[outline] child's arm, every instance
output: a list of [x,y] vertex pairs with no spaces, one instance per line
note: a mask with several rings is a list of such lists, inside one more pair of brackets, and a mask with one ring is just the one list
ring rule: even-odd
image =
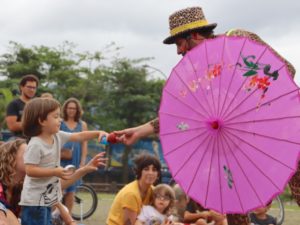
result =
[[62,219],[66,225],[76,225],[76,223],[71,216],[67,210],[61,202],[58,202],[55,206],[57,207],[60,213],[60,215]]
[[43,168],[38,166],[34,164],[26,164],[25,167],[25,171],[28,176],[33,177],[52,177],[54,176],[59,177],[63,179],[69,179],[73,173],[72,171],[64,170],[65,169],[61,167],[51,168]]
[[70,137],[69,141],[74,142],[81,142],[93,139],[98,138],[99,143],[101,139],[104,136],[108,136],[108,133],[104,131],[81,131],[83,132],[72,133]]
[[107,161],[107,158],[104,158],[105,152],[101,152],[92,158],[87,164],[80,168],[75,171],[70,178],[70,179],[61,181],[62,188],[64,189],[71,185],[76,181],[88,173],[95,171],[101,166],[105,166]]

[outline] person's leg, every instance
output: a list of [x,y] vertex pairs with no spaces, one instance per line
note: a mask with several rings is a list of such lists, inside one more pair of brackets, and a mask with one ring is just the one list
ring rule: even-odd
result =
[[79,183],[77,181],[76,183],[70,186],[64,190],[65,192],[63,199],[63,203],[68,209],[70,213],[71,214],[73,207],[74,203],[74,199],[76,187],[77,187]]
[[75,193],[73,192],[67,192],[64,196],[64,204],[68,209],[68,210],[71,214],[73,207],[74,203],[74,199]]
[[250,221],[248,215],[242,214],[227,214],[227,221],[228,225],[250,225]]
[[289,184],[289,185],[291,189],[292,195],[296,202],[297,202],[298,206],[300,206],[300,160],[298,163],[298,167],[296,172],[292,178],[290,179]]
[[[21,221],[22,225],[40,225],[42,224],[49,225],[48,216],[49,207],[35,206],[23,206],[22,209],[21,217]],[[51,214],[51,207],[50,209],[50,216]],[[49,221],[51,222],[51,220]],[[51,224],[53,223],[49,223]]]

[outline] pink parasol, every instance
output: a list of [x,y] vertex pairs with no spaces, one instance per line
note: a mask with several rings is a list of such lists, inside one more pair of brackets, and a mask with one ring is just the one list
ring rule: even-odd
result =
[[264,205],[276,195],[282,192],[289,179],[295,172],[299,158],[300,144],[300,112],[299,89],[292,79],[284,62],[275,55],[270,48],[243,37],[231,37],[222,36],[205,41],[186,54],[173,70],[164,88],[159,112],[160,126],[160,136],[163,149],[164,157],[175,180],[189,196],[206,208],[212,209],[222,213],[246,213],[253,209]]

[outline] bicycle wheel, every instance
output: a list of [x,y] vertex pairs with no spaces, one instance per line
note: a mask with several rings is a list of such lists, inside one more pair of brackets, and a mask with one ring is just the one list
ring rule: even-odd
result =
[[273,200],[271,209],[268,211],[268,215],[269,214],[277,219],[277,225],[281,225],[283,223],[285,215],[283,202],[282,201],[278,195],[274,200]]
[[98,199],[96,193],[92,187],[86,184],[82,184],[78,186],[77,187],[75,193],[74,204],[72,212],[72,217],[76,220],[81,220],[89,218],[95,211],[97,207],[98,203]]

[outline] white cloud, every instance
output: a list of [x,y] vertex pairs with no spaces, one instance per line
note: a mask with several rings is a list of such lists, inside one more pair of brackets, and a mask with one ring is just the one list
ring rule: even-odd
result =
[[[221,33],[229,29],[238,27],[247,29],[257,33],[267,42],[295,65],[300,72],[300,57],[298,40],[300,35],[300,18],[299,14],[300,8],[300,2],[291,0],[282,1],[264,0],[253,0],[249,2],[234,0],[221,1],[217,0],[205,0],[201,1],[191,0],[125,0],[45,0],[41,1],[35,0],[2,0],[0,11],[0,54],[4,53],[10,40],[18,42],[29,47],[33,45],[59,46],[64,40],[72,41],[77,44],[79,50],[95,51],[100,50],[109,43],[113,41],[119,46],[123,47],[121,54],[130,58],[155,57],[151,65],[168,74],[181,57],[176,55],[176,49],[174,45],[168,46],[162,44],[162,40],[168,36],[168,16],[175,11],[187,7],[201,5],[209,21],[219,23],[215,33]],[[296,80],[300,84],[300,77],[296,76]]]

